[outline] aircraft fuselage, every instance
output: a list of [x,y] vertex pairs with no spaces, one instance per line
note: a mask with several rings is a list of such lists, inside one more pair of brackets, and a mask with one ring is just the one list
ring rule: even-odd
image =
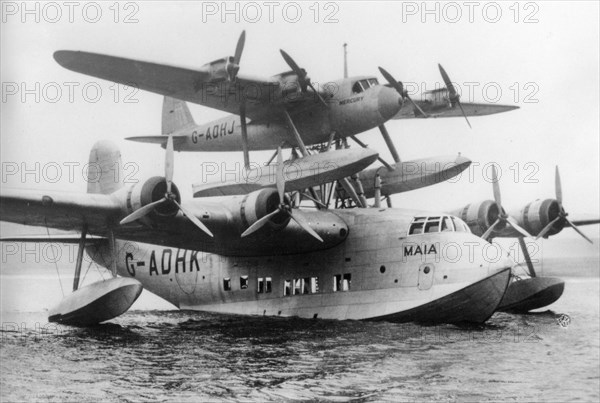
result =
[[[292,107],[294,103],[293,96],[288,99],[291,118],[306,145],[320,144],[328,141],[331,134],[334,130],[338,138],[354,135],[377,127],[393,117],[400,109],[399,95],[393,89],[379,85],[375,85],[359,93],[353,93],[350,84],[358,78],[335,81],[332,86],[336,88],[332,97],[327,100],[328,107],[324,107],[316,97],[314,103],[300,107]],[[173,134],[186,135],[175,144],[176,151],[241,151],[242,131],[239,115],[231,115],[207,123],[186,128]],[[284,119],[282,111],[281,115],[274,114],[264,121],[258,120],[248,122],[247,126],[249,150],[271,150],[279,146],[290,147],[297,145],[294,135]]]
[[[339,319],[387,319],[395,321],[484,321],[491,315],[500,301],[508,284],[510,263],[504,250],[492,261],[486,255],[487,243],[467,232],[441,232],[406,235],[415,213],[392,209],[332,210],[348,224],[349,234],[345,241],[327,250],[299,254],[235,257],[147,244],[117,241],[118,274],[139,280],[145,288],[183,309],[241,314]],[[88,253],[101,264],[107,265],[101,256],[111,256],[106,246],[101,254],[88,247]]]

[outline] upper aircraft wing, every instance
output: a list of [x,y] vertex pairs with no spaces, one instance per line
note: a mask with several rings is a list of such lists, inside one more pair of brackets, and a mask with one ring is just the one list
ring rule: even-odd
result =
[[[490,104],[472,103],[460,102],[465,112],[466,116],[481,116],[495,114],[505,112],[519,108],[518,106],[506,105]],[[459,107],[450,107],[429,112],[430,104],[420,101],[415,102],[427,113],[429,117],[435,118],[458,117],[464,117]],[[418,110],[412,108],[412,106],[407,104],[392,119],[402,119],[425,118]]]
[[268,118],[275,112],[272,107],[274,103],[288,102],[296,107],[297,104],[319,104],[313,93],[309,93],[285,100],[276,95],[281,83],[275,78],[263,79],[239,75],[233,83],[226,80],[212,81],[210,73],[204,71],[93,53],[77,51],[62,51],[54,52],[54,59],[62,66],[73,71],[130,86],[144,90],[239,115],[242,102],[242,93],[246,100],[246,116],[252,120]]

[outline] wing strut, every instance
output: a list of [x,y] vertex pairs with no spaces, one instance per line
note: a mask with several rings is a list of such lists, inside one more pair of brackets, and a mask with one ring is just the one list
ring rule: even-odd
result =
[[84,224],[82,229],[81,238],[80,238],[78,251],[76,263],[75,272],[73,283],[73,291],[77,290],[79,286],[80,276],[84,251],[87,232],[87,224]]

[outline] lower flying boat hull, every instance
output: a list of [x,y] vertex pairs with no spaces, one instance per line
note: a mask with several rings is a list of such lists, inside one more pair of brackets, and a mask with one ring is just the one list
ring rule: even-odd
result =
[[[332,211],[347,223],[349,236],[345,241],[329,249],[299,254],[266,255],[249,257],[220,255],[139,243],[118,243],[118,274],[138,279],[146,289],[166,299],[181,309],[235,314],[332,319],[410,321],[433,323],[483,322],[489,318],[500,304],[508,285],[511,262],[506,258],[494,263],[487,261],[482,251],[488,248],[487,243],[469,233],[457,232],[406,236],[408,226],[414,216],[395,210],[358,209]],[[452,255],[452,261],[443,257],[445,249],[460,248],[459,257]]]

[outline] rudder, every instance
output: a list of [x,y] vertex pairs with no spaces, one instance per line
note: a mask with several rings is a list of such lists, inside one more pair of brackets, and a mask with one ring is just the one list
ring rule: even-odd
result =
[[186,103],[186,102],[180,100],[165,96],[163,101],[162,118],[162,134],[167,135],[175,132],[181,129],[195,124],[194,120]]
[[123,178],[121,154],[119,149],[113,142],[106,140],[102,140],[95,143],[90,152],[87,174],[87,192],[95,194],[111,194],[123,186]]

